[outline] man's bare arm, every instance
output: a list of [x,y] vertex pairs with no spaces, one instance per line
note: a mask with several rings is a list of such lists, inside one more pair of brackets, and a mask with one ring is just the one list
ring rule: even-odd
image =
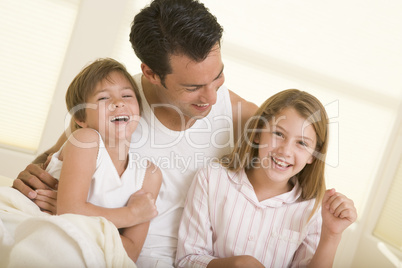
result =
[[[58,151],[65,142],[67,139],[66,135],[63,133],[58,140],[54,146],[47,150],[36,158],[32,163],[33,164],[44,164],[47,160],[48,156]],[[44,166],[42,166],[42,168],[47,168]]]
[[68,131],[64,131],[62,135],[59,138],[55,145],[50,148],[36,158],[32,163],[33,164],[37,164],[42,165],[41,168],[44,169],[46,168],[46,164],[44,167],[43,165],[48,159],[49,155],[50,155],[58,151],[67,140],[69,134],[77,130],[76,124],[74,119],[72,118],[70,122],[69,131],[69,133],[66,132]]
[[49,155],[57,151],[60,147],[59,142],[66,138],[64,134],[63,134],[55,145],[44,153],[35,159],[33,163],[29,164],[24,170],[19,173],[17,177],[13,182],[13,187],[32,200],[41,210],[46,211],[53,214],[56,213],[56,208],[57,192],[56,192],[58,181],[48,173],[45,170],[45,163]]
[[[55,211],[55,207],[57,196],[56,192],[58,181],[45,171],[47,163],[46,162],[50,155],[58,151],[67,139],[66,132],[64,132],[57,141],[56,144],[39,156],[21,172],[17,176],[13,183],[13,187],[35,202],[41,209],[52,212]],[[75,124],[72,119],[70,126],[73,132],[75,129]]]
[[245,126],[247,122],[254,114],[257,111],[258,107],[257,105],[242,98],[238,95],[231,91],[230,92],[229,90],[232,107],[233,122],[234,134],[234,141],[236,142],[243,132]]

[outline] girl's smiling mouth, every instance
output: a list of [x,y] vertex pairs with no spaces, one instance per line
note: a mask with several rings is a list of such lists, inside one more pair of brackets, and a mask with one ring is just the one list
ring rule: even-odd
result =
[[128,122],[129,120],[129,116],[125,116],[126,115],[122,116],[117,116],[111,119],[111,121],[112,123],[117,122]]
[[271,158],[275,165],[281,168],[287,168],[291,166],[292,166],[292,165],[275,157],[273,155]]

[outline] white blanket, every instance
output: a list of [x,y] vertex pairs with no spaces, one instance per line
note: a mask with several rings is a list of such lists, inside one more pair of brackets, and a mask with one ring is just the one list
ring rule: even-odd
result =
[[92,217],[70,214],[66,214],[59,216],[54,216],[41,212],[33,202],[11,187],[0,187],[0,267],[118,267],[136,267],[127,254],[122,244],[118,231],[112,223],[102,217]]

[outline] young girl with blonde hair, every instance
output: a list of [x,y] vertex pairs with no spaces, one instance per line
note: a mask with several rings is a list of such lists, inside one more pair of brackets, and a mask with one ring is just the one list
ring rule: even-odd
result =
[[326,191],[324,172],[328,141],[328,118],[323,106],[313,95],[294,89],[278,92],[266,101],[246,125],[244,133],[236,145],[232,153],[222,158],[219,163],[212,163],[204,169],[199,170],[189,191],[181,222],[176,263],[179,267],[332,267],[337,247],[340,241],[342,232],[356,220],[357,214],[352,201],[333,189]]

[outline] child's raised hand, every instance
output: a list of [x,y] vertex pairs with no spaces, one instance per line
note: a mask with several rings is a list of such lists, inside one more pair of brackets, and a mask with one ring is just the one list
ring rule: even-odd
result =
[[335,189],[330,189],[325,192],[322,202],[322,216],[323,222],[322,226],[323,232],[326,231],[332,234],[336,235],[340,234],[350,225],[356,220],[357,216],[357,212],[355,207],[353,201],[342,194],[335,191]]
[[134,216],[134,220],[133,225],[135,225],[146,222],[157,216],[158,212],[155,203],[155,197],[150,193],[146,192],[142,189],[132,194],[128,202],[127,207],[129,207],[132,212]]

